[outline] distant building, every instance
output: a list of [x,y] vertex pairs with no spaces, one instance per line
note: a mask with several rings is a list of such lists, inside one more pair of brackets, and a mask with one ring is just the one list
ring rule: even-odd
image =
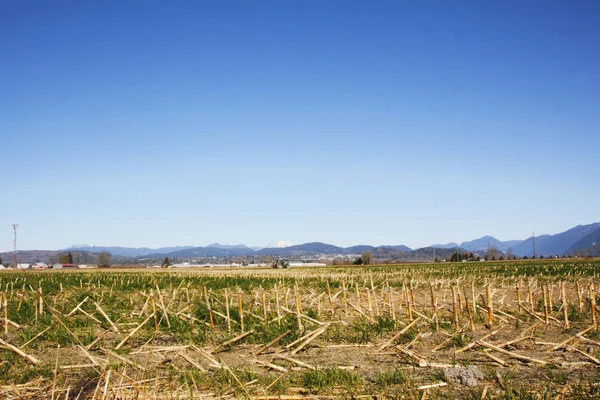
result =
[[48,267],[49,266],[45,263],[43,263],[37,262],[39,263],[34,263],[31,268],[34,269],[47,269]]
[[54,264],[53,268],[57,268],[58,269],[62,268],[67,269],[79,269],[79,266],[76,264]]
[[304,262],[290,262],[290,266],[293,267],[324,267],[327,265],[324,263]]
[[187,262],[183,262],[185,263],[174,264],[170,266],[173,268],[195,268],[206,267],[210,267],[210,265],[206,264],[191,264]]

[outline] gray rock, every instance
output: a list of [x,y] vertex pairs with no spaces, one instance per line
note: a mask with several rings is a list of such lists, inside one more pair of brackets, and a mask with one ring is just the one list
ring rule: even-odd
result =
[[480,379],[481,381],[484,377],[483,373],[477,369],[477,367],[471,365],[466,367],[458,366],[451,368],[446,369],[444,374],[446,379],[451,382],[460,384],[468,386],[477,386]]

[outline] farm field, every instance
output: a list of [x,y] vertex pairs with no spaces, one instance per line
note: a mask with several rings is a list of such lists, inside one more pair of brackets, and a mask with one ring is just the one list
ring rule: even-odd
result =
[[597,324],[600,259],[509,262],[318,267],[285,269],[201,269],[37,271],[0,271],[0,399],[276,399],[349,398],[583,399],[600,397],[600,335]]

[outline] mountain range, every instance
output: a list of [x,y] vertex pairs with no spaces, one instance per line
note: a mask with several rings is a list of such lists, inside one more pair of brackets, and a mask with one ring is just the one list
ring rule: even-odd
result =
[[509,248],[514,246],[520,243],[522,241],[518,240],[501,241],[491,236],[485,236],[480,238],[462,243],[459,247],[463,248],[470,251],[479,251],[483,250],[487,251],[488,247],[495,248],[505,253]]
[[[373,251],[377,247],[366,245],[361,245],[344,248],[333,245],[320,242],[313,242],[284,247],[271,247],[254,250],[246,246],[221,246],[217,247],[211,246],[190,248],[172,252],[165,254],[165,256],[177,258],[225,257],[243,256],[254,255],[260,256],[264,255],[283,256],[287,257],[294,256],[301,256],[322,254],[329,255],[344,255],[359,254],[365,251]],[[398,246],[382,246],[385,247],[390,247],[398,251],[408,252],[412,250],[405,246],[400,245]],[[157,253],[149,255],[151,257],[156,257],[162,254]]]
[[600,235],[600,222],[587,225],[579,225],[564,232],[553,235],[542,235],[529,238],[520,242],[512,248],[514,254],[520,256],[526,256],[531,257],[533,254],[534,241],[535,243],[535,254],[544,256],[561,254],[568,254],[580,250],[586,250],[600,243],[597,239]]
[[66,251],[83,251],[93,253],[108,252],[112,254],[127,257],[142,257],[154,254],[164,254],[191,249],[195,246],[183,246],[165,247],[154,249],[144,247],[142,248],[134,248],[114,246],[105,246],[83,245],[75,245],[63,250]]
[[[388,254],[393,251],[403,253],[409,253],[414,250],[404,245],[387,245],[381,246],[359,245],[348,247],[341,247],[320,242],[312,242],[284,247],[252,248],[243,244],[235,245],[226,245],[214,243],[204,247],[190,246],[165,247],[156,249],[144,248],[111,247],[95,246],[75,246],[64,250],[85,251],[95,253],[107,251],[114,255],[130,257],[146,257],[150,258],[165,257],[182,258],[227,257],[259,255],[269,255],[289,257],[323,254],[328,255],[344,255],[359,254],[365,251],[370,251],[376,254]],[[593,249],[600,245],[600,222],[584,225],[579,225],[564,232],[552,235],[542,235],[521,240],[515,240],[501,241],[491,236],[487,236],[460,243],[437,244],[430,246],[440,249],[452,249],[459,248],[467,251],[485,254],[489,246],[505,253],[510,250],[515,256],[533,256],[534,239],[536,256],[542,255],[546,256],[572,254],[576,251]]]

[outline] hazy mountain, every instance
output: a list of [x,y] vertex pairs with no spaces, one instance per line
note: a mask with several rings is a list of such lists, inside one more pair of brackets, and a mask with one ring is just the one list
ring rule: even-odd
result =
[[[59,256],[68,252],[72,254],[75,264],[94,264],[96,263],[99,252],[93,252],[71,249],[69,250],[19,250],[17,253],[17,258],[19,263],[27,263],[44,262],[49,264],[58,262]],[[117,255],[113,255],[111,259],[112,263],[128,263],[131,259],[130,257]],[[4,265],[10,265],[12,261],[12,252],[2,252],[0,256]]]
[[323,254],[330,254],[328,255],[338,254],[342,255],[347,254],[359,254],[365,251],[369,251],[374,252],[382,248],[390,250],[394,252],[409,252],[412,250],[405,245],[389,246],[382,246],[358,245],[344,248],[320,242],[312,242],[283,248],[264,248],[257,252],[258,254],[269,255],[287,256],[287,257],[304,255]]
[[470,251],[477,251],[482,250],[487,251],[488,245],[488,239],[489,241],[489,246],[504,252],[510,247],[514,247],[522,241],[519,240],[501,241],[491,236],[485,236],[471,241],[463,242],[460,247]]
[[409,247],[404,245],[390,245],[388,246],[378,246],[381,247],[389,247],[395,250],[401,251],[404,252],[410,252],[414,250]]
[[313,242],[281,248],[265,248],[258,251],[257,254],[272,255],[283,255],[288,256],[318,254],[345,254],[346,252],[344,248],[320,242]]
[[[154,249],[148,248],[133,248],[110,246],[77,245],[62,251],[81,251],[93,253],[108,251],[114,256],[135,257],[163,257],[190,258],[213,257],[230,257],[248,255],[271,255],[285,257],[322,254],[330,255],[337,254],[343,255],[352,254],[359,254],[365,251],[371,251],[374,257],[382,259],[389,255],[390,259],[407,260],[415,257],[412,249],[404,245],[382,246],[358,245],[345,248],[321,242],[313,242],[290,246],[288,242],[280,241],[266,248],[255,247],[251,248],[244,244],[234,245],[225,245],[214,243],[204,247],[184,246],[166,247]],[[547,256],[559,254],[569,254],[576,250],[588,249],[595,243],[600,245],[600,222],[587,225],[580,225],[561,233],[553,235],[542,235],[535,238],[536,254]],[[423,249],[430,249],[437,248],[436,253],[441,257],[446,253],[438,250],[445,249],[455,251],[457,246],[469,252],[487,251],[488,243],[500,251],[505,253],[510,246],[514,255],[522,257],[526,255],[531,257],[533,253],[533,239],[501,241],[491,236],[485,236],[480,238],[463,242],[460,246],[456,243],[436,244]],[[418,249],[416,257],[427,250]],[[421,254],[425,259],[429,254]]]
[[212,247],[209,246],[205,247],[200,246],[161,254],[159,253],[150,255],[153,257],[165,256],[173,258],[191,258],[214,257],[231,257],[252,254],[256,253],[251,249],[246,247],[242,248],[238,248],[234,247],[230,248]]
[[[600,222],[587,225],[579,225],[564,232],[553,235],[541,235],[535,237],[536,256],[542,255],[546,256],[568,254],[570,249],[586,236],[591,234],[600,228]],[[512,247],[513,254],[520,256],[526,256],[531,257],[533,254],[533,238],[531,237]]]
[[590,249],[594,249],[593,255],[600,254],[600,228],[597,229],[593,230],[589,233],[570,246],[568,250],[567,249],[567,254],[572,254],[576,251],[584,250],[589,253]]
[[456,243],[452,242],[445,244],[434,244],[429,247],[432,247],[440,249],[454,249],[458,246],[460,246]]
[[509,247],[511,248],[517,245],[523,241],[521,240],[508,240],[506,241],[502,241],[502,243],[506,246],[506,250],[504,250],[501,248],[498,249],[502,251],[505,252],[507,251]]
[[[46,262],[52,257],[56,257],[59,253],[59,251],[49,250],[19,250],[17,253],[17,261],[20,263],[25,263]],[[13,252],[0,252],[1,263],[5,266],[9,266],[12,262]]]
[[233,249],[242,250],[251,250],[253,249],[243,244],[235,245],[223,245],[218,243],[214,243],[206,246],[207,247],[225,249],[229,250]]
[[384,249],[384,251],[387,251],[392,250],[396,252],[409,252],[413,251],[412,249],[404,245],[380,245],[382,246],[378,246],[374,249],[377,250]]
[[164,254],[176,251],[184,250],[193,248],[193,246],[185,246],[165,247],[154,249],[143,247],[145,248],[135,248],[111,246],[76,245],[62,251],[83,251],[95,253],[99,253],[105,251],[117,256],[134,257],[140,257],[155,254]]
[[268,245],[267,248],[284,248],[292,246],[292,245],[290,242],[282,240],[280,240],[276,242]]
[[[205,247],[199,246],[198,247],[190,246],[168,247],[155,249],[145,248],[132,248],[109,246],[96,246],[86,245],[74,246],[66,250],[77,251],[86,251],[96,253],[107,251],[113,255],[131,257],[157,257],[188,258],[215,257],[228,257],[257,254],[262,255],[276,255],[286,257],[319,254],[359,254],[365,251],[373,251],[376,247],[368,245],[358,245],[345,248],[324,243],[318,242],[312,242],[293,246],[279,247],[258,248],[254,249],[242,244],[238,245],[223,245],[216,242]],[[406,246],[401,245],[397,246],[387,246],[396,250],[406,252],[412,250]],[[277,245],[284,245],[284,242],[278,242]]]
[[346,253],[353,254],[359,254],[366,251],[371,251],[375,249],[375,247],[374,246],[366,245],[358,245],[354,246],[348,247],[344,249]]

